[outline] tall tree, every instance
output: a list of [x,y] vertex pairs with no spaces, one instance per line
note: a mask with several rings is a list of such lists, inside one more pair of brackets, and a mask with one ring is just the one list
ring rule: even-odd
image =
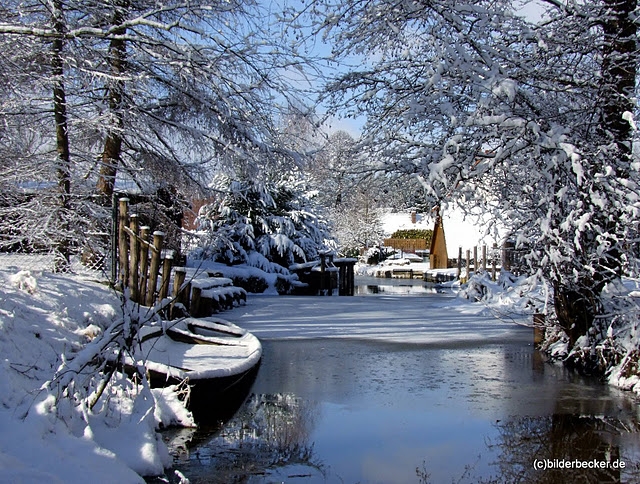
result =
[[637,60],[635,0],[595,0],[565,3],[547,0],[548,10],[541,21],[533,23],[519,16],[510,2],[475,0],[456,2],[439,0],[410,2],[355,1],[343,6],[331,1],[321,1],[326,9],[324,28],[336,43],[336,52],[363,56],[362,68],[343,75],[327,87],[327,99],[336,107],[351,113],[366,112],[367,118],[362,148],[381,162],[380,170],[405,174],[419,179],[434,207],[455,198],[496,211],[496,220],[511,227],[519,245],[531,249],[528,258],[532,271],[553,282],[555,313],[573,342],[596,326],[595,333],[606,327],[602,296],[605,285],[620,275],[629,248],[625,241],[637,231],[638,197],[638,166],[632,152]]
[[63,4],[61,0],[53,0],[51,4],[51,11],[53,28],[55,35],[52,40],[51,57],[51,71],[53,82],[53,107],[55,124],[57,157],[56,174],[59,196],[58,218],[59,233],[62,239],[56,242],[56,257],[54,269],[58,271],[65,271],[70,265],[70,242],[66,237],[68,232],[67,219],[70,206],[71,182],[71,167],[65,84],[64,60],[64,36],[65,26]]
[[118,165],[121,157],[124,123],[123,104],[125,67],[126,61],[126,43],[124,37],[127,28],[123,26],[125,19],[125,14],[130,5],[129,1],[126,0],[114,3],[111,23],[114,35],[110,38],[106,64],[110,67],[110,76],[107,87],[108,108],[109,112],[107,133],[105,133],[104,150],[101,156],[101,164],[96,189],[99,194],[110,200],[114,190]]
[[334,234],[338,241],[340,251],[344,253],[356,253],[360,249],[378,245],[384,235],[380,218],[382,208],[390,206],[384,192],[388,189],[388,180],[380,179],[371,172],[371,164],[356,151],[356,139],[344,131],[338,131],[328,136],[326,145],[314,155],[313,163],[309,170],[312,184],[318,191],[318,201],[325,209]]

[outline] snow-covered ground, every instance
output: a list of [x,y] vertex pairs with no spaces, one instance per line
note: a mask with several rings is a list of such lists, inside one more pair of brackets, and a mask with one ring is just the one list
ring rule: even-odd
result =
[[[56,389],[49,385],[64,358],[70,359],[122,314],[120,298],[105,285],[76,276],[0,269],[0,351],[2,368],[0,372],[0,482],[23,483],[61,482],[68,483],[127,483],[144,482],[140,474],[160,474],[170,458],[155,431],[159,425],[179,421],[189,425],[189,414],[176,402],[175,393],[156,391],[151,395],[123,385],[120,394],[111,395],[109,408],[102,412],[94,412],[70,399],[55,401]],[[80,386],[82,375],[77,375],[74,382]]]

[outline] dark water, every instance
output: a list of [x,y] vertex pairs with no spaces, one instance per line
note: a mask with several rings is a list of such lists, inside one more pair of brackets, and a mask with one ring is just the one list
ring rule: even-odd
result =
[[[410,483],[489,482],[639,482],[640,443],[638,402],[629,395],[545,362],[530,344],[530,329],[524,328],[500,344],[421,345],[337,339],[263,340],[264,356],[257,378],[244,404],[232,419],[221,426],[209,426],[193,431],[166,432],[165,436],[173,447],[174,465],[192,482]],[[535,462],[567,467],[567,463],[581,468],[534,470]]]

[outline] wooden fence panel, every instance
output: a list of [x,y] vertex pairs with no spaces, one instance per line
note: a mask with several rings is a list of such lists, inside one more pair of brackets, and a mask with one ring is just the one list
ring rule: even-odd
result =
[[[135,214],[129,214],[129,198],[120,198],[119,203],[118,226],[118,263],[119,272],[117,280],[123,289],[128,287],[131,300],[147,306],[151,306],[167,297],[172,264],[172,257],[168,252],[163,259],[163,250],[164,234],[160,232],[154,232],[152,242],[149,241],[149,227],[139,227],[139,217]],[[162,271],[162,275],[160,288],[158,288],[158,280]]]
[[423,251],[428,249],[426,239],[407,239],[389,238],[384,240],[385,247],[392,247],[398,250],[401,250],[405,252],[414,253],[417,251]]

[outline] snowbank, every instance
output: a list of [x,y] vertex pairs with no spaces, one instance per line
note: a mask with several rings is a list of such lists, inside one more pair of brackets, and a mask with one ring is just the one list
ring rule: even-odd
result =
[[[171,389],[151,391],[122,378],[111,388],[108,403],[99,411],[92,411],[83,402],[68,398],[55,398],[61,390],[49,384],[61,364],[81,354],[89,341],[98,336],[122,314],[121,299],[106,286],[74,276],[0,269],[0,381],[0,482],[62,482],[125,483],[144,482],[140,475],[160,475],[169,463],[168,453],[154,430],[162,425],[192,424],[192,420]],[[74,384],[82,387],[86,374],[74,376]]]

